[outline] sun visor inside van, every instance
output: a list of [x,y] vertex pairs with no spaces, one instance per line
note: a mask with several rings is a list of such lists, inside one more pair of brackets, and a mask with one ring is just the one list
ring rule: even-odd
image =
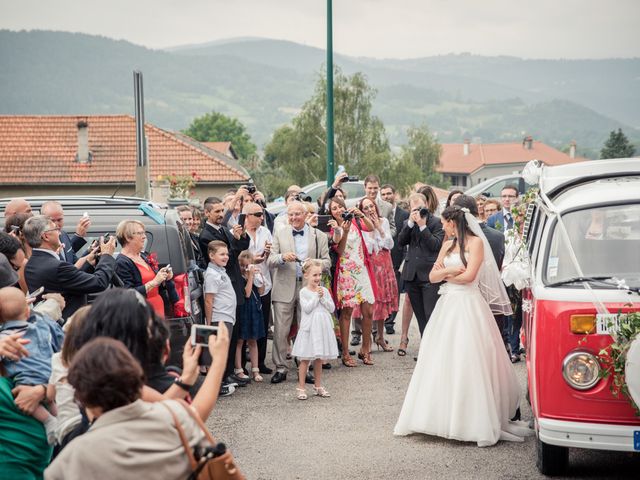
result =
[[145,215],[149,217],[158,224],[165,224],[165,220],[163,214],[158,211],[149,203],[144,203],[139,205],[138,209],[144,212]]

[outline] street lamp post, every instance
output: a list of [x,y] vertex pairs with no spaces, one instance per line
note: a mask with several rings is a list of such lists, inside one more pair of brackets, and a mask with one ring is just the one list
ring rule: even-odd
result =
[[327,67],[326,84],[326,96],[327,100],[326,111],[326,129],[327,135],[326,139],[327,157],[327,187],[332,185],[334,178],[334,150],[333,95],[333,58],[332,35],[332,0],[327,0],[327,58],[326,63]]

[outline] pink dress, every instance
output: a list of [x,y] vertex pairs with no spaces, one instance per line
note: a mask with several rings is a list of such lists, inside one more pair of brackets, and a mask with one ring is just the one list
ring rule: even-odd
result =
[[354,221],[349,231],[344,251],[337,262],[334,281],[334,289],[338,308],[353,308],[365,302],[372,304],[375,302],[375,282],[372,274],[369,256],[362,234]]

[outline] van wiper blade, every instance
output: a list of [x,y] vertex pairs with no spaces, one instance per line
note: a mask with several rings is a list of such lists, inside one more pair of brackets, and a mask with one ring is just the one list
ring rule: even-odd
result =
[[551,288],[573,283],[594,282],[612,287],[635,292],[640,294],[640,287],[627,286],[623,279],[623,282],[614,277],[610,276],[596,276],[592,277],[574,277],[564,280],[545,285]]

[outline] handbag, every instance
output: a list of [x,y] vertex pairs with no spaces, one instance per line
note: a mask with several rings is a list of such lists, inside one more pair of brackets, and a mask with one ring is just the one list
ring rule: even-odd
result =
[[195,421],[204,433],[210,445],[197,460],[193,450],[190,446],[183,428],[174,412],[166,403],[162,403],[169,411],[172,417],[191,467],[192,473],[188,478],[195,480],[245,480],[246,477],[240,472],[231,453],[223,443],[216,442],[213,437],[197,414],[182,400],[178,400],[189,414]]

